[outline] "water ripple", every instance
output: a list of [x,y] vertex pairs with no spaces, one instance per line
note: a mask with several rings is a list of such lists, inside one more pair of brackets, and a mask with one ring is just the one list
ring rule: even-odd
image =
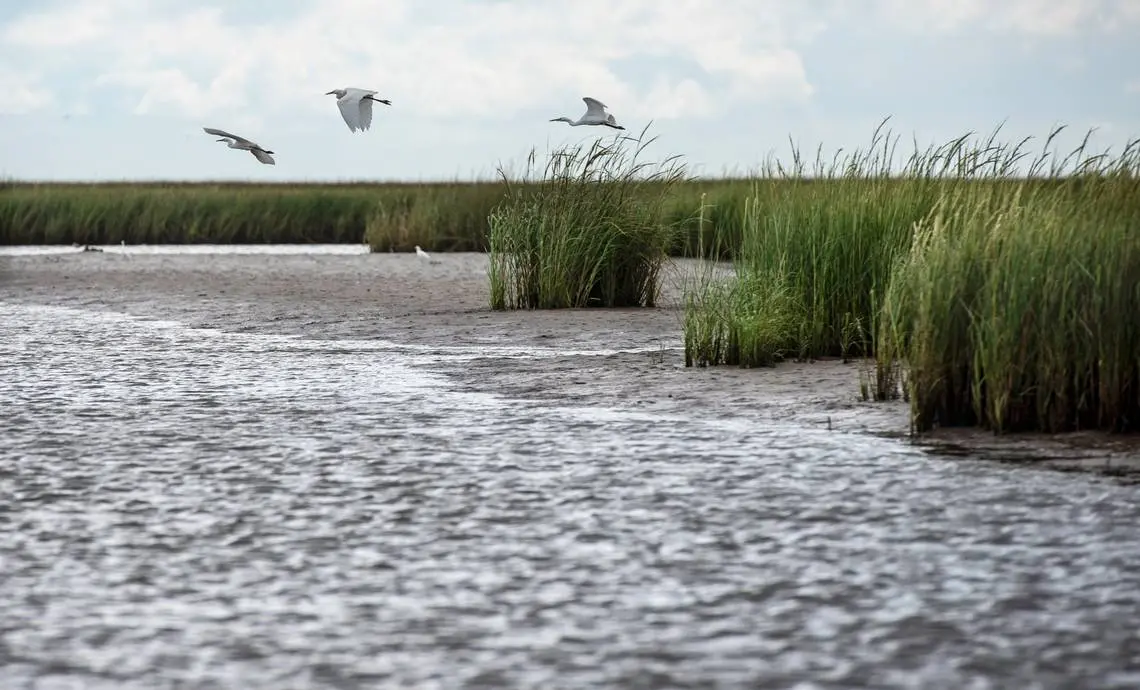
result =
[[73,310],[0,305],[0,424],[0,666],[10,687],[158,688],[447,687],[1131,688],[1140,684],[1140,545],[1136,489],[1093,477],[1073,477],[977,463],[936,461],[895,440],[709,414],[661,415],[627,408],[521,401],[457,387],[423,363],[479,356],[481,349],[410,349],[379,341],[323,341],[214,331]]

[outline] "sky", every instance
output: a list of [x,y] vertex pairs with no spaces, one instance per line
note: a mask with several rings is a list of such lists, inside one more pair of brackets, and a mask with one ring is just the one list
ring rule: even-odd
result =
[[[27,180],[260,180],[265,181],[434,180],[491,178],[500,166],[518,172],[529,153],[614,135],[604,127],[570,127],[549,118],[583,114],[583,95],[600,99],[631,134],[648,127],[650,160],[678,154],[694,175],[746,174],[773,157],[790,162],[791,142],[808,152],[866,147],[876,126],[885,116],[906,150],[976,132],[986,136],[1001,124],[1003,141],[1045,137],[1056,124],[1070,127],[1058,143],[1063,149],[1094,127],[1093,145],[1117,151],[1140,134],[1140,0],[415,0],[6,0],[0,4],[0,178]],[[371,131],[350,133],[327,90],[348,86],[375,90],[393,106],[377,106]],[[277,166],[267,166],[201,132],[204,125],[234,132],[276,152]]]

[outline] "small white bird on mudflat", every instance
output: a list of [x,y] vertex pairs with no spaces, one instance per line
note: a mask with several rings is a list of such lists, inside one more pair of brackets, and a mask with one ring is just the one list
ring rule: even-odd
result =
[[418,257],[430,259],[430,254],[423,250],[419,245],[415,245],[414,249]]
[[203,129],[206,133],[220,137],[218,141],[226,142],[229,148],[249,151],[257,160],[264,164],[275,165],[275,160],[271,157],[274,152],[265,149],[259,145],[242,137],[215,128],[203,127]]
[[329,91],[324,95],[335,95],[337,99],[337,105],[347,126],[355,133],[358,129],[362,132],[370,128],[372,118],[372,102],[380,103],[391,106],[391,102],[386,99],[375,98],[376,91],[367,90],[350,87]]
[[596,126],[599,125],[606,126],[623,131],[625,128],[617,124],[613,115],[605,112],[607,106],[594,98],[588,97],[583,97],[582,100],[586,103],[587,111],[580,119],[576,121],[564,116],[551,119],[550,122],[566,122],[571,126],[592,125]]

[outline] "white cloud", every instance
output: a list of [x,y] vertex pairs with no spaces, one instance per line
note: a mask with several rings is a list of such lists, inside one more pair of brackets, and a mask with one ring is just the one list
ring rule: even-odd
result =
[[0,68],[0,114],[15,115],[29,113],[47,106],[52,100],[50,93],[45,89],[33,85],[38,79],[38,75],[20,73],[13,70]]
[[220,107],[231,107],[241,104],[244,100],[241,95],[244,84],[244,73],[234,70],[225,70],[204,86],[189,78],[181,70],[165,68],[153,69],[134,69],[105,74],[94,80],[97,86],[122,86],[142,92],[133,113],[143,115],[160,110],[165,106],[172,106],[188,116],[198,118],[208,115]]
[[1013,33],[1043,36],[1054,36],[1079,32],[1088,29],[1111,31],[1140,20],[1140,11],[1136,0],[879,0],[877,9],[891,23],[922,31],[951,31],[967,28],[977,28],[1002,33]]
[[[583,94],[600,98],[621,118],[713,117],[738,103],[804,103],[816,94],[801,52],[829,23],[838,31],[853,20],[924,32],[972,29],[1049,36],[1091,27],[1109,30],[1140,23],[1140,1],[1128,0],[873,0],[822,0],[795,4],[779,0],[574,0],[435,0],[429,4],[412,0],[305,0],[278,3],[276,14],[236,14],[240,4],[188,5],[172,0],[59,0],[0,27],[0,57],[10,64],[36,67],[45,72],[94,71],[88,82],[70,87],[120,88],[130,95],[136,114],[181,114],[189,118],[246,116],[267,108],[322,112],[331,108],[326,90],[351,85],[377,89],[411,117],[490,120],[533,109],[552,116],[578,108]],[[700,70],[681,73],[650,67],[634,78],[620,68],[623,60],[685,60]],[[45,90],[27,84],[4,97],[8,109],[46,106]]]
[[[260,104],[276,108],[330,109],[326,90],[347,85],[374,88],[413,115],[443,118],[494,118],[527,109],[559,110],[578,105],[580,96],[590,95],[606,101],[618,116],[665,118],[715,113],[737,100],[804,100],[814,93],[799,54],[788,44],[800,36],[787,30],[789,5],[778,0],[669,0],[598,0],[513,2],[504,0],[437,0],[429,5],[409,0],[312,0],[290,15],[275,15],[240,25],[223,6],[190,8],[168,0],[69,0],[18,19],[0,31],[0,41],[32,60],[43,53],[77,55],[100,74],[94,85],[124,87],[138,97],[135,112],[178,111],[195,118],[231,113]],[[705,77],[656,71],[642,79],[623,78],[614,68],[616,60],[661,57],[687,59],[706,73]]]
[[[37,0],[0,23],[0,113],[34,113],[42,117],[5,117],[0,149],[14,174],[33,176],[210,176],[228,168],[262,179],[416,178],[493,170],[494,162],[515,160],[528,152],[606,133],[547,123],[549,117],[581,115],[585,95],[599,98],[635,134],[652,119],[662,149],[708,169],[749,167],[769,149],[785,151],[789,135],[808,149],[859,146],[882,115],[899,114],[898,127],[938,140],[1007,118],[1035,134],[1041,118],[1059,118],[1082,130],[1092,114],[1115,123],[1121,138],[1138,123],[1122,99],[1118,65],[1134,62],[1140,0],[475,0],[277,0],[266,2],[155,0]],[[378,132],[352,137],[344,128],[328,90],[342,86],[373,87],[395,104],[378,114]],[[221,126],[282,150],[278,165],[267,168],[243,156],[229,157],[200,132],[200,126]],[[943,93],[931,87],[914,99],[916,74],[941,74],[968,57],[968,70],[988,71],[975,87],[963,76]],[[1088,85],[1080,99],[1025,99],[1003,86],[1014,82],[1037,94]],[[1107,50],[1056,50],[1074,38],[1120,47],[1112,62]],[[56,128],[47,116],[78,115],[89,107],[90,115]],[[153,160],[153,140],[178,149],[178,154]],[[60,153],[52,158],[39,143],[47,134]]]
[[104,0],[100,2],[67,4],[44,12],[26,14],[6,25],[0,35],[4,43],[17,46],[43,48],[77,47],[106,37],[113,25],[113,14],[129,4],[116,0]]

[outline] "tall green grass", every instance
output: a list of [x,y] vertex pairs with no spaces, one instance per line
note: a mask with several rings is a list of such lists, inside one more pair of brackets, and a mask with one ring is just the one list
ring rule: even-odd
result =
[[710,260],[685,289],[686,364],[764,366],[789,357],[875,357],[874,374],[865,394],[880,398],[907,397],[916,431],[940,425],[977,425],[997,430],[1135,429],[1140,412],[1140,140],[1116,156],[1086,151],[1088,139],[1063,158],[1048,149],[1060,130],[1052,132],[1038,157],[1030,158],[1029,139],[1011,144],[968,136],[911,154],[900,168],[890,169],[896,139],[877,131],[870,148],[806,173],[797,153],[792,167],[772,166],[770,179],[756,181],[745,209],[740,246],[727,279],[723,265]]
[[[825,161],[819,154],[809,166],[794,146],[791,166],[772,160],[753,184],[740,216],[738,247],[732,254],[739,283],[729,287],[713,285],[702,275],[687,288],[689,310],[720,312],[721,318],[690,318],[689,360],[699,365],[765,365],[790,357],[863,356],[873,352],[876,308],[896,256],[909,246],[912,224],[929,212],[948,182],[944,175],[949,169],[962,173],[958,181],[982,176],[999,161],[977,161],[966,137],[910,155],[900,173],[892,170],[899,138],[884,129],[885,121],[874,133],[869,146]],[[723,347],[708,349],[701,344],[723,342]]]
[[975,425],[1001,432],[1033,430],[1060,432],[1083,429],[1134,430],[1140,425],[1140,140],[1117,157],[1076,155],[1075,173],[1062,177],[1051,173],[1051,185],[1025,180],[1001,187],[963,190],[945,196],[930,214],[916,225],[913,247],[896,265],[883,305],[877,366],[880,380],[891,382],[901,361],[906,367],[905,392],[909,398],[915,430],[926,431],[938,426]]
[[499,309],[654,306],[657,295],[661,265],[676,241],[674,227],[667,218],[667,203],[675,187],[686,179],[684,167],[675,156],[655,164],[640,159],[652,139],[646,140],[644,130],[637,139],[619,135],[608,141],[596,138],[591,144],[566,147],[552,152],[537,176],[536,155],[532,150],[522,177],[514,180],[501,170],[507,190],[505,200],[490,214],[490,259],[491,307]]

